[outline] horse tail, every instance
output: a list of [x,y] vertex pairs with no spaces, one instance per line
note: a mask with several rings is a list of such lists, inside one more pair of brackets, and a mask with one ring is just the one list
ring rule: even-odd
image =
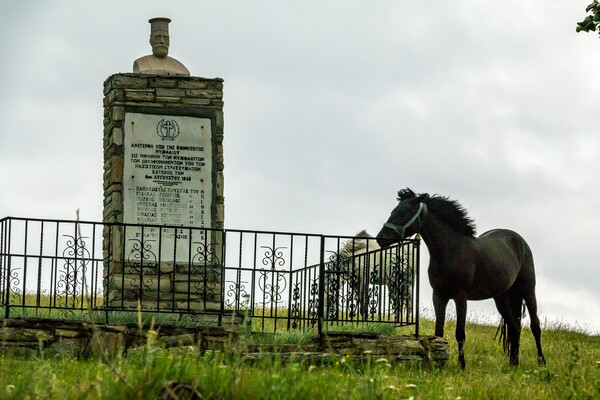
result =
[[[526,303],[521,291],[513,287],[509,293],[509,300],[513,317],[517,323],[518,330],[516,334],[520,336],[521,328],[521,320],[525,317],[526,309]],[[515,237],[513,239],[513,247],[519,260],[519,264],[521,268],[520,276],[525,268],[533,266],[533,259],[531,250],[525,240],[519,235],[515,233]],[[501,341],[505,353],[510,354],[511,346],[511,341],[509,335],[509,323],[503,318],[502,318],[496,332],[494,339],[499,338],[500,343]],[[530,272],[531,271],[527,271],[526,274]]]
[[[494,339],[498,338],[499,342],[502,342],[503,350],[506,354],[510,354],[510,341],[508,335],[508,322],[503,318],[501,318],[500,324],[497,329]],[[525,317],[526,309],[526,304],[524,299],[519,296],[518,298],[518,302],[511,303],[513,310],[513,314],[518,324],[519,332],[521,328],[521,320]]]
[[500,324],[497,329],[494,339],[495,341],[498,337],[499,342],[502,343],[503,349],[504,352],[508,354],[510,349],[510,343],[508,339],[507,333],[508,325],[504,319],[505,318],[501,318]]

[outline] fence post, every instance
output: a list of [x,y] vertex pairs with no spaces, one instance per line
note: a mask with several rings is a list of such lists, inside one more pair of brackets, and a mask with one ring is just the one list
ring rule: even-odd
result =
[[2,232],[3,236],[2,241],[2,259],[7,261],[2,270],[6,273],[5,278],[6,278],[5,287],[6,291],[3,295],[5,302],[6,309],[5,310],[5,318],[8,319],[10,314],[10,290],[11,260],[12,257],[11,252],[11,246],[10,242],[11,234],[12,220],[8,219],[7,221],[3,221],[2,228]]
[[[220,288],[220,307],[218,319],[218,326],[222,326],[225,315],[225,289],[226,267],[226,244],[227,230],[223,229],[219,231],[210,231],[210,235],[215,238],[215,242],[219,243],[216,239],[218,232],[221,234],[221,265]],[[239,311],[239,303],[235,304],[232,311],[233,315],[233,319],[237,318],[237,315]],[[205,229],[205,237],[208,238],[209,231]],[[208,271],[205,268],[205,277]],[[239,295],[235,297],[239,299]],[[241,322],[245,323],[248,321],[243,321]],[[249,317],[245,316],[244,319]],[[206,313],[206,306],[205,311]]]
[[319,276],[319,283],[317,315],[318,319],[318,332],[320,339],[322,335],[324,311],[324,302],[325,298],[324,294],[325,290],[325,237],[321,234],[320,253]]
[[[112,224],[103,223],[103,230],[107,228],[108,238],[106,246],[106,257],[103,253],[103,267],[107,270],[103,270],[103,294],[104,298],[103,302],[103,306],[105,310],[105,319],[107,326],[109,322],[109,293],[112,282],[111,281],[111,263],[115,262],[114,244],[116,227]],[[117,277],[115,273],[114,280],[115,286]]]
[[[421,241],[420,239],[420,235],[417,235],[415,245],[417,255],[416,260],[416,268],[413,268],[414,273],[416,276],[412,279],[415,279],[416,292],[415,321],[415,335],[418,340],[419,336],[419,321],[420,315],[419,317],[420,295],[420,245]],[[413,300],[415,300],[415,296],[413,294]]]

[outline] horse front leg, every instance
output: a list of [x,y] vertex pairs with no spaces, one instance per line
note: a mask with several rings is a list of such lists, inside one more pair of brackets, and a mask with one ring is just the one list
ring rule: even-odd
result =
[[433,302],[436,321],[435,326],[435,336],[443,337],[444,333],[444,325],[445,321],[446,309],[449,299],[444,296],[440,295],[440,293],[435,290],[433,292]]
[[467,300],[466,295],[462,295],[454,299],[454,301],[456,306],[457,320],[456,330],[455,335],[458,346],[458,361],[461,369],[465,370],[464,343],[466,338],[465,327],[466,322]]

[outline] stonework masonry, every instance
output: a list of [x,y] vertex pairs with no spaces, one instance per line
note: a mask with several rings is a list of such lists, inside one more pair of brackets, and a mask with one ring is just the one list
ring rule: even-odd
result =
[[283,362],[291,361],[312,364],[332,364],[350,359],[357,362],[430,363],[439,366],[445,366],[449,358],[449,346],[445,339],[433,336],[423,337],[388,335],[373,333],[330,332],[317,336],[309,337],[300,344],[265,344],[264,338],[257,340],[259,336],[241,331],[233,326],[228,327],[208,326],[179,327],[158,324],[151,327],[141,327],[135,324],[111,325],[74,321],[33,318],[0,320],[0,354],[28,358],[41,356],[48,357],[112,357],[131,352],[149,346],[163,347],[175,352],[193,351],[201,354],[211,350],[243,358],[249,362],[279,359]]
[[[104,198],[103,221],[107,223],[123,223],[224,229],[223,137],[224,133],[223,102],[223,80],[186,76],[174,76],[132,73],[121,73],[110,76],[104,83],[104,171],[103,182]],[[135,263],[132,256],[135,245],[131,235],[146,236],[149,230],[141,231],[107,224],[104,229],[104,289],[109,306],[136,308],[139,299],[142,306],[198,311],[219,310],[221,294],[220,267],[217,260],[204,256],[201,261],[186,259],[188,239],[179,239],[179,234],[154,232],[154,244],[162,242],[162,248],[154,251],[156,262]],[[201,240],[211,244],[213,253],[219,255],[221,238],[219,232],[211,232],[200,238],[201,232],[184,231],[181,236],[189,235],[189,242]],[[165,244],[167,240],[177,243],[177,255],[164,253],[164,249],[174,249],[173,245]],[[184,129],[189,140],[203,140],[198,144],[182,143]],[[132,141],[135,123],[136,133],[143,132],[142,142]],[[144,248],[152,240],[138,239],[137,248]],[[190,287],[200,287],[196,292],[190,294]],[[175,140],[181,127],[182,135]]]

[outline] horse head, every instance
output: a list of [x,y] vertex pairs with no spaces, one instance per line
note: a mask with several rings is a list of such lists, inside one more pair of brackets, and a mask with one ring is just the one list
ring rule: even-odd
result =
[[362,230],[356,234],[354,238],[348,240],[342,243],[342,245],[338,251],[339,258],[344,259],[350,258],[357,255],[377,250],[380,248],[376,241],[374,237],[369,234],[366,230]]
[[383,248],[411,236],[420,231],[422,225],[421,220],[427,213],[427,206],[425,202],[429,198],[429,194],[423,194],[417,195],[411,189],[407,188],[398,192],[398,204],[392,211],[390,216],[377,236],[377,243]]

